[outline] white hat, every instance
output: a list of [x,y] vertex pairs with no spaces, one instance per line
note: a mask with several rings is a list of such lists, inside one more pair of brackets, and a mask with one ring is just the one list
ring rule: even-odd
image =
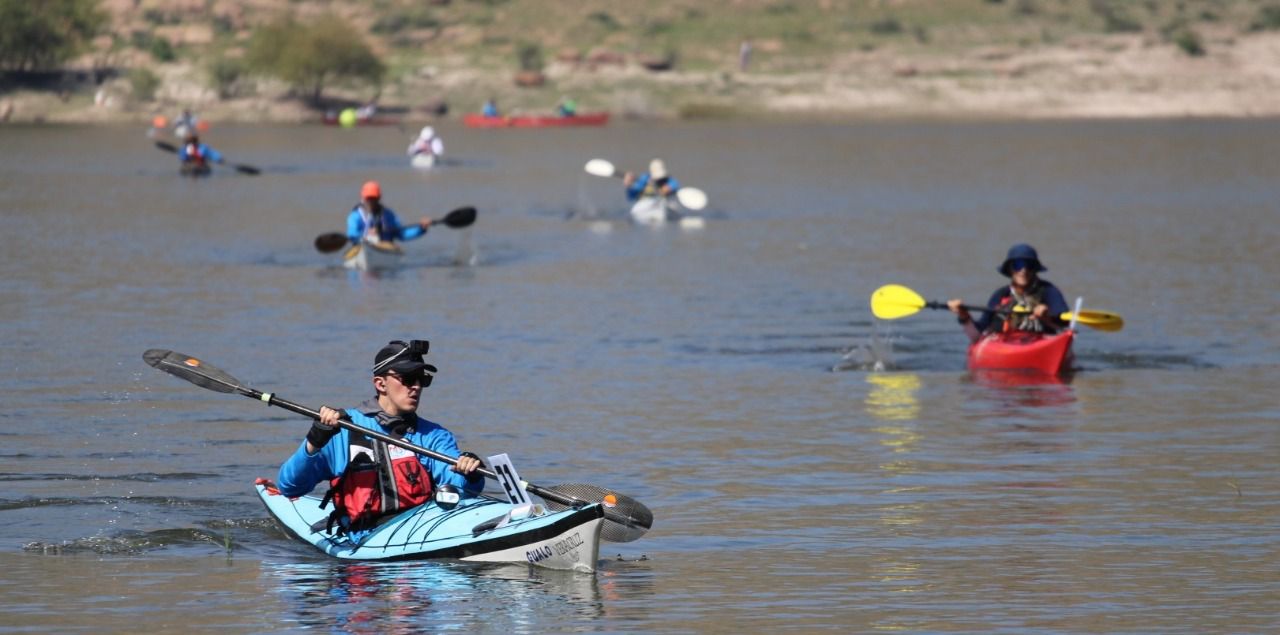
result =
[[419,137],[423,139],[428,139],[434,136],[434,131],[433,127],[429,126],[424,126],[420,132]]
[[667,169],[662,159],[654,159],[650,162],[649,169],[649,174],[652,179],[660,179],[668,177]]

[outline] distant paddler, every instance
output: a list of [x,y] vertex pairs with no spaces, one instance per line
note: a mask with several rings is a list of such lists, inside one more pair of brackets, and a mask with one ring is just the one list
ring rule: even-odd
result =
[[627,199],[632,202],[631,215],[635,222],[645,224],[661,224],[679,217],[681,226],[687,228],[701,228],[704,223],[702,217],[682,215],[681,210],[703,210],[707,204],[707,196],[701,189],[683,186],[670,175],[663,160],[657,157],[651,161],[647,172],[620,171],[608,160],[597,158],[586,162],[585,171],[589,174],[602,177],[622,178]]
[[425,235],[433,221],[425,216],[418,223],[406,226],[401,224],[395,212],[390,208],[382,205],[380,184],[376,181],[371,180],[364,183],[361,189],[361,201],[349,212],[347,220],[347,237],[354,246],[365,242],[376,244],[413,240]]
[[186,132],[183,144],[179,148],[178,156],[181,164],[180,170],[183,175],[192,176],[201,176],[208,175],[211,171],[211,163],[221,164],[225,162],[223,156],[217,151],[208,145],[200,141],[193,127]]
[[437,163],[443,155],[444,149],[443,142],[431,126],[424,126],[419,134],[409,146],[406,153],[411,157],[411,162],[414,167],[425,168],[431,167]]

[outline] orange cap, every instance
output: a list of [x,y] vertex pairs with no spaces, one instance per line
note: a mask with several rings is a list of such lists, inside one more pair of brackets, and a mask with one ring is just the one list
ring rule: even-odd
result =
[[362,186],[361,195],[361,199],[380,199],[381,195],[380,184],[376,181],[368,181]]

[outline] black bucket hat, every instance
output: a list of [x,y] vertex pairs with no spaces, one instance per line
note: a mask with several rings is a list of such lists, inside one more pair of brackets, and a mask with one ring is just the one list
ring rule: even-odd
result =
[[1007,277],[1011,277],[1012,273],[1010,267],[1012,261],[1019,259],[1025,259],[1033,262],[1033,269],[1036,273],[1049,270],[1040,262],[1036,250],[1031,246],[1027,244],[1016,244],[1009,249],[1006,258],[998,268],[999,273]]
[[376,355],[373,370],[373,376],[383,376],[393,371],[399,375],[410,375],[424,370],[433,373],[438,372],[436,367],[423,361],[423,355],[428,351],[429,343],[424,340],[412,340],[408,343],[396,340],[383,347]]

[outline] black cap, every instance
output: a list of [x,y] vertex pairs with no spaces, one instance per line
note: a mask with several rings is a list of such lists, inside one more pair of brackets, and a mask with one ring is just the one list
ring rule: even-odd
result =
[[412,340],[408,343],[396,340],[383,347],[376,355],[372,375],[381,376],[393,371],[400,375],[408,375],[425,370],[432,373],[438,372],[436,367],[423,361],[423,356],[427,351],[429,343],[424,340]]

